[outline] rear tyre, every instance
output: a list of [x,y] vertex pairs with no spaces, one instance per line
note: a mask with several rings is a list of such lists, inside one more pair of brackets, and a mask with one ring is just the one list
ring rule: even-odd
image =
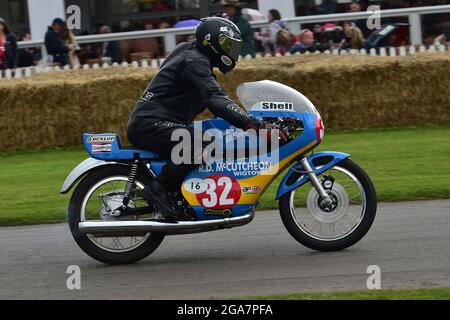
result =
[[[110,237],[97,237],[90,234],[81,234],[78,226],[81,221],[94,220],[113,220],[118,218],[106,215],[107,210],[113,205],[120,203],[121,199],[120,197],[126,183],[130,170],[129,166],[112,165],[101,168],[90,173],[80,182],[72,195],[69,206],[68,213],[68,221],[73,238],[82,250],[91,257],[101,262],[113,265],[126,264],[130,264],[145,258],[156,250],[164,239],[164,234],[152,233],[148,233],[144,235],[128,236],[127,237],[111,235]],[[146,184],[150,178],[144,174],[146,173],[138,172],[135,185],[132,192],[131,204],[136,207],[147,206],[140,195],[140,192]],[[121,220],[136,220],[137,217],[125,217]]]
[[[314,250],[323,251],[338,251],[350,247],[359,241],[370,229],[375,217],[377,208],[376,192],[373,184],[366,172],[350,159],[346,159],[336,165],[325,173],[318,176],[319,180],[327,174],[335,177],[333,188],[328,191],[336,201],[336,206],[332,209],[328,208],[322,209],[318,203],[319,197],[316,190],[312,187],[308,195],[302,195],[303,200],[295,199],[295,192],[312,185],[307,184],[282,196],[279,202],[280,213],[283,223],[290,234],[301,244]],[[295,182],[301,177],[303,173],[296,173],[289,178],[288,184]],[[316,167],[326,164],[325,159],[314,162]],[[348,176],[348,182],[345,181]]]

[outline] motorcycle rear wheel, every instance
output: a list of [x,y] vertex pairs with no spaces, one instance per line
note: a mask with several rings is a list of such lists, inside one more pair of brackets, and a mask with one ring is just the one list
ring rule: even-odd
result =
[[[339,251],[349,247],[361,240],[371,227],[375,217],[377,209],[376,191],[371,180],[365,171],[350,159],[346,159],[317,178],[321,179],[326,175],[335,175],[334,185],[329,191],[336,200],[336,207],[332,209],[320,207],[320,198],[317,192],[309,183],[280,197],[279,206],[280,214],[284,225],[293,238],[303,245],[311,249],[319,251]],[[295,200],[295,192],[301,193],[308,186],[312,187],[308,195],[303,194],[302,200]],[[302,177],[302,173],[299,172],[291,176],[287,184],[293,183]],[[317,168],[326,163],[318,159],[317,163],[314,163]],[[336,230],[344,230],[338,235]],[[302,205],[296,205],[296,202],[302,202]],[[357,211],[356,215],[348,213]],[[349,182],[345,182],[345,176]],[[348,189],[353,188],[353,191]],[[351,185],[354,181],[353,187]]]
[[[90,173],[79,183],[72,195],[69,206],[68,213],[68,221],[73,238],[81,249],[89,256],[101,262],[112,265],[127,264],[133,263],[145,258],[155,251],[164,239],[165,235],[156,233],[149,233],[142,235],[128,237],[114,236],[101,238],[90,234],[81,233],[78,226],[81,221],[90,220],[88,216],[96,220],[101,219],[101,213],[92,208],[91,213],[87,214],[87,207],[91,198],[95,199],[94,194],[109,182],[118,182],[117,190],[110,191],[109,200],[112,203],[120,201],[120,195],[122,188],[126,183],[130,171],[129,167],[117,165],[106,166]],[[146,176],[142,172],[138,172],[134,189],[143,188],[150,178]],[[122,243],[120,239],[127,239],[130,244],[128,248]],[[107,244],[103,244],[103,239],[112,239]],[[135,217],[127,217],[126,220],[133,220],[138,219]],[[114,248],[111,244],[117,244],[118,248]],[[137,239],[133,245],[133,238]],[[118,200],[113,198],[118,196]],[[97,208],[94,203],[93,208]],[[135,199],[136,204],[139,201]],[[135,203],[132,199],[130,202]]]

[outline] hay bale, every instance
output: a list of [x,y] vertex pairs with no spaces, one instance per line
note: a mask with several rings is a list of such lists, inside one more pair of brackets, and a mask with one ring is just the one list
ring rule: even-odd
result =
[[[235,90],[239,83],[268,79],[280,82],[297,89],[309,98],[321,113],[328,128],[361,128],[450,123],[450,53],[436,53],[397,58],[387,57],[310,55],[242,61],[236,70],[227,75],[219,75],[217,80],[224,85],[231,98],[236,99]],[[112,68],[108,69],[42,73],[32,77],[0,82],[0,114],[2,121],[0,125],[0,151],[27,148],[80,145],[82,132],[119,132],[125,139],[125,130],[129,115],[142,92],[155,73],[153,69]],[[210,116],[207,111],[200,118]]]
[[148,82],[154,75],[156,71],[126,69],[125,74],[118,74],[110,69],[94,71],[71,71],[63,73],[40,74],[35,77],[7,83],[0,85],[0,112],[2,119],[7,119],[0,124],[0,132],[3,138],[0,145],[2,151],[20,148],[34,148],[77,145],[81,144],[81,132],[118,132],[125,136],[125,126],[129,115],[136,101]]
[[262,64],[258,61],[251,61],[234,73],[219,78],[228,90],[235,89],[235,82],[242,82],[269,79],[283,83],[300,91],[312,101],[322,115],[327,126],[334,129],[349,128],[362,128],[450,123],[450,53],[428,54],[404,58],[357,56],[305,56],[289,58],[279,58],[277,63],[272,59]]

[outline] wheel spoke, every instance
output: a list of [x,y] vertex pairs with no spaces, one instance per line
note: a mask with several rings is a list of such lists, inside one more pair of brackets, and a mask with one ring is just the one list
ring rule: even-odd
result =
[[124,246],[121,242],[121,238],[119,237],[113,237],[112,240],[113,238],[114,245],[118,248],[124,248]]
[[319,199],[318,193],[313,188],[307,195],[307,208],[296,207],[296,203],[300,203],[299,199],[295,198],[296,189],[292,192],[290,201],[291,213],[298,227],[305,233],[313,237],[323,241],[331,241],[344,238],[355,229],[361,221],[364,214],[365,206],[365,199],[364,190],[358,179],[349,171],[343,168],[337,166],[323,174],[334,178],[334,184],[332,189],[328,191],[335,202],[335,206],[331,208],[322,208]]
[[[121,206],[121,200],[128,177],[122,176],[105,178],[92,187],[86,195],[81,210],[81,217],[83,221],[96,220],[104,220],[106,217],[110,222],[118,219],[111,215],[106,209],[108,208],[114,210]],[[123,237],[119,236],[109,237],[96,237],[93,235],[88,235],[88,238],[96,245],[105,250],[113,252],[124,252],[132,250],[136,248],[146,241],[150,237],[150,232],[143,236],[133,236]],[[141,207],[146,205],[144,202],[136,203],[135,196],[143,187],[143,183],[137,183],[132,192],[129,205],[133,207]]]

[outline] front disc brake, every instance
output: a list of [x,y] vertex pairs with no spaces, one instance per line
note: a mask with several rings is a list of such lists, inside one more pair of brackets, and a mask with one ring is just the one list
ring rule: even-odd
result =
[[333,223],[338,221],[346,215],[348,211],[350,202],[348,194],[344,187],[335,181],[332,189],[327,190],[327,192],[330,196],[334,203],[330,206],[325,206],[321,205],[321,200],[319,195],[315,188],[312,188],[308,195],[307,200],[307,208],[310,214],[318,221],[324,223]]

